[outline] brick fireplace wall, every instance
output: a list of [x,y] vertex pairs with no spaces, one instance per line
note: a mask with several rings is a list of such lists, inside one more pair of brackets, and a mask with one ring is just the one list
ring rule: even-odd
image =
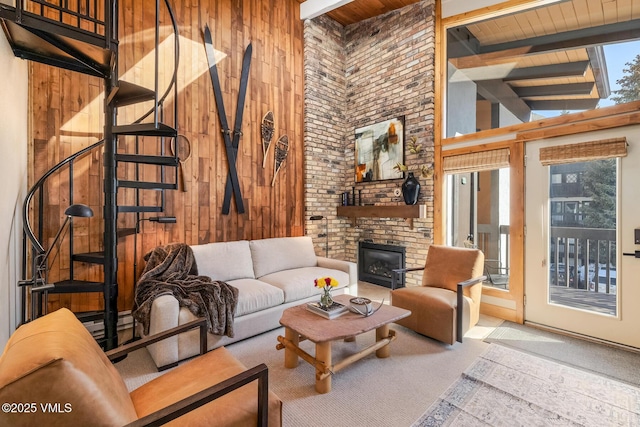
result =
[[341,25],[330,19],[319,17],[316,22],[306,21],[304,31],[305,115],[304,119],[305,209],[305,217],[307,221],[307,235],[313,236],[317,255],[324,255],[326,250],[326,239],[322,236],[325,232],[325,221],[308,221],[311,216],[321,215],[327,217],[329,240],[329,257],[345,259],[345,247],[342,237],[346,232],[345,222],[336,218],[336,210],[344,185],[344,177],[348,169],[348,165],[344,158],[348,151],[345,146],[346,98],[345,53],[343,44],[344,30]]
[[[345,27],[323,16],[306,22],[304,31],[305,67],[305,201],[307,215],[327,215],[329,219],[329,255],[356,262],[358,241],[364,240],[406,247],[406,263],[408,267],[424,265],[427,247],[431,242],[433,223],[433,179],[419,177],[421,188],[419,203],[427,206],[427,219],[415,219],[412,227],[402,218],[358,218],[353,226],[351,219],[336,217],[336,208],[340,203],[340,193],[356,188],[356,193],[361,190],[363,204],[396,205],[404,203],[401,196],[394,196],[394,190],[400,189],[403,180],[392,180],[354,184],[355,129],[367,125],[399,116],[405,116],[405,163],[413,172],[433,162],[434,85],[435,26],[434,2],[430,0],[417,3],[375,18]],[[307,224],[307,233],[313,237],[319,255],[324,253],[323,225],[317,222]],[[413,135],[422,146],[422,153],[411,154],[406,146]],[[420,274],[407,276],[407,285],[417,284],[420,278]]]

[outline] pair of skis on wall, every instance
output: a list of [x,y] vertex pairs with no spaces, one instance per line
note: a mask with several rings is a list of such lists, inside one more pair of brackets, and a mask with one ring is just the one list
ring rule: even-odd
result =
[[205,25],[204,34],[205,46],[209,69],[214,91],[214,95],[219,119],[223,136],[229,169],[225,186],[225,192],[223,201],[222,212],[225,216],[229,214],[231,202],[232,192],[235,198],[237,211],[240,215],[245,212],[237,173],[236,162],[240,137],[242,134],[242,123],[246,93],[252,52],[252,47],[251,42],[246,48],[243,59],[237,106],[233,133],[230,129],[227,121],[219,78],[216,63],[211,34],[208,25]]

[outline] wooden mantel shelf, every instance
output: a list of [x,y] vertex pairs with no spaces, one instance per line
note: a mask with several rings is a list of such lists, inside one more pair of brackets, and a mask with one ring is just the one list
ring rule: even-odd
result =
[[356,219],[361,217],[378,218],[405,218],[409,223],[411,228],[413,228],[413,218],[427,218],[427,212],[426,205],[397,205],[393,206],[383,205],[375,205],[373,206],[338,206],[337,211],[337,216],[347,217],[352,219],[352,224],[355,225]]

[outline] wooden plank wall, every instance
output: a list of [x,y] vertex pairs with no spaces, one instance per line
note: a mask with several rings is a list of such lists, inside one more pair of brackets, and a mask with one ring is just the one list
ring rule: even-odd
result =
[[[173,2],[180,32],[180,62],[178,74],[178,129],[191,141],[192,155],[184,164],[186,191],[167,191],[164,215],[176,216],[177,224],[140,223],[142,232],[137,237],[138,271],[144,266],[142,255],[157,246],[172,242],[199,243],[300,235],[304,234],[303,165],[303,42],[298,0],[194,0],[190,2]],[[103,82],[99,79],[34,63],[30,67],[31,163],[30,184],[62,159],[101,138],[103,125]],[[201,33],[206,23],[211,27],[214,49],[222,52],[218,67],[229,125],[233,128],[243,52],[248,43],[252,42],[253,52],[237,166],[246,213],[238,215],[233,202],[230,215],[221,215],[221,209],[228,167]],[[154,3],[147,0],[125,0],[120,2],[120,77],[131,82],[153,88],[153,53]],[[94,218],[75,220],[76,252],[102,251],[103,157],[96,151],[76,165],[73,202],[90,204],[95,213]],[[273,145],[268,155],[267,168],[263,169],[260,130],[261,119],[268,110],[273,110],[276,121],[275,141],[280,135],[288,135],[290,143],[289,155],[273,187]],[[63,211],[70,204],[68,172],[52,179],[45,192],[44,205],[46,218],[45,235],[51,240],[64,219]],[[119,310],[129,310],[132,305],[133,291],[134,237],[119,238],[118,253]],[[76,312],[102,308],[102,295],[50,295],[49,311],[65,305]],[[168,17],[165,11],[161,16],[160,93],[172,74],[172,44]],[[50,280],[68,279],[69,250],[63,245],[54,263]],[[150,104],[120,108],[118,115],[119,125],[131,122],[149,108]],[[101,267],[75,263],[75,278],[101,280]],[[169,142],[148,138],[140,141],[140,151],[151,154],[169,150]],[[119,214],[118,227],[136,227],[135,214]],[[121,190],[118,195],[119,204],[131,204],[136,199],[133,190]],[[158,168],[144,167],[139,169],[142,180],[159,178]],[[140,192],[140,198],[147,205],[161,202],[157,192]],[[132,179],[136,173],[133,166],[120,166],[118,178]],[[119,150],[132,152],[136,140],[127,137],[119,142]],[[173,124],[173,99],[169,96],[164,121]],[[166,179],[175,180],[174,171],[168,171]],[[155,214],[142,214],[147,218]]]

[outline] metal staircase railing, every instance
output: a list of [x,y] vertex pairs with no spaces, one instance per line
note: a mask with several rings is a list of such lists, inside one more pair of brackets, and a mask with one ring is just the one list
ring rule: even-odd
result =
[[[76,2],[43,0],[16,0],[16,7],[0,3],[0,16],[2,26],[16,56],[26,59],[95,76],[102,77],[109,71],[112,48],[118,44],[117,25],[117,10],[116,1],[81,0]],[[101,3],[103,8],[98,10]]]
[[[68,167],[69,175],[69,202],[73,204],[73,167],[75,162],[103,144],[103,139],[75,153],[62,161],[45,173],[32,187],[25,198],[23,205],[23,238],[22,275],[23,279],[19,283],[23,300],[21,318],[23,324],[26,320],[26,308],[24,302],[26,298],[26,286],[41,288],[47,284],[47,272],[39,262],[47,252],[42,243],[43,238],[44,206],[44,191],[45,185],[50,177],[56,175],[63,167]],[[38,219],[39,217],[37,236],[30,223],[29,213],[31,209],[31,203],[38,194]],[[27,253],[30,242],[31,254]],[[41,294],[37,293],[36,298],[41,298]],[[30,268],[26,265],[30,259]],[[30,279],[26,271],[30,271]]]
[[[174,37],[174,72],[162,96],[158,96],[160,0],[156,0],[155,82],[153,91],[118,79],[117,2],[106,1],[104,11],[105,20],[101,23],[80,10],[81,6],[96,11],[98,1],[64,2],[65,7],[72,3],[79,9],[68,11],[58,3],[53,4],[46,0],[18,0],[16,9],[0,4],[0,21],[16,56],[104,78],[106,90],[104,139],[87,147],[63,160],[44,174],[30,189],[23,205],[23,258],[21,288],[23,301],[22,322],[26,322],[27,287],[30,288],[40,311],[42,292],[34,291],[44,286],[44,293],[92,292],[102,292],[104,296],[105,348],[110,349],[117,346],[117,275],[117,240],[121,231],[117,229],[117,216],[119,212],[134,212],[136,225],[140,220],[140,214],[146,212],[163,212],[165,203],[165,190],[177,189],[179,160],[177,150],[170,156],[165,155],[165,138],[177,138],[178,104],[177,72],[179,63],[179,45],[177,21],[168,0],[163,0],[171,20]],[[44,193],[48,179],[69,170],[69,202],[73,204],[74,163],[99,147],[104,147],[104,220],[105,226],[103,244],[105,253],[73,254],[73,227],[70,232],[69,243],[71,280],[48,285],[47,265],[40,265],[43,255],[51,252],[42,243],[44,236]],[[73,261],[102,264],[104,269],[104,282],[100,283],[74,280]],[[153,108],[130,124],[118,125],[116,112],[118,107],[148,101],[153,100]],[[141,136],[160,138],[160,155],[141,155],[139,147]],[[141,164],[159,166],[160,170],[159,182],[139,182],[139,168]],[[156,190],[161,192],[160,206],[140,206],[140,190]],[[118,188],[133,188],[135,192],[135,206],[117,206]],[[38,15],[24,9],[26,2],[34,4],[43,12],[44,8],[52,8],[58,15],[59,23]],[[117,167],[119,163],[135,163],[135,176],[133,180],[117,180]],[[135,136],[134,153],[117,153],[117,138],[128,135]],[[173,117],[176,125],[172,127],[161,122],[166,100],[173,93]],[[80,28],[80,23],[89,21],[98,32],[101,24],[103,47],[96,51],[96,35]],[[38,207],[33,214],[37,220],[37,231],[33,230],[30,216],[33,200],[38,200]],[[165,167],[175,168],[175,182],[166,182]],[[79,28],[73,29],[63,16],[73,16]],[[142,123],[152,114],[153,123]],[[40,314],[31,312],[31,318]]]

